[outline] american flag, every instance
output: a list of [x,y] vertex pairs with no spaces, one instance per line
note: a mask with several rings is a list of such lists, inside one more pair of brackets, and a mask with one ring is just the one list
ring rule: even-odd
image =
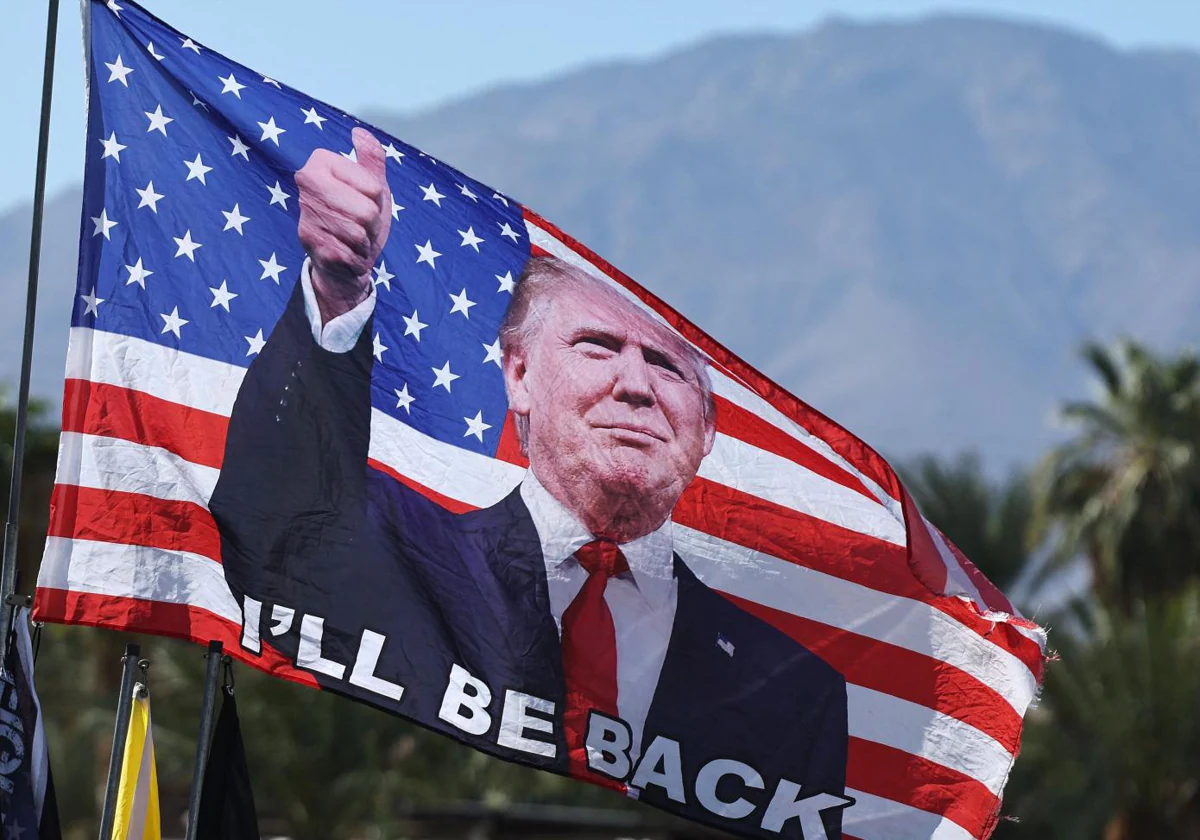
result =
[[[518,202],[373,127],[385,150],[393,216],[390,238],[374,271],[377,294],[371,464],[458,512],[492,505],[519,483],[526,467],[507,414],[497,332],[518,272],[530,254],[554,254],[608,283],[684,336],[710,359],[718,421],[718,441],[674,512],[675,532],[705,583],[790,635],[838,669],[848,681],[850,743],[844,835],[854,838],[984,838],[998,819],[1001,792],[1018,749],[1022,720],[1041,679],[1046,639],[919,512],[887,463],[864,443],[766,378],[624,274]],[[68,355],[61,450],[47,547],[37,591],[35,618],[224,642],[238,656],[241,613],[221,574],[219,537],[207,505],[222,465],[227,421],[245,371],[282,312],[305,258],[297,238],[298,200],[293,175],[318,147],[352,154],[351,131],[360,120],[228,59],[167,26],[130,2],[94,0],[88,10],[88,144],[78,284]],[[311,685],[312,676],[269,654],[250,663]]]

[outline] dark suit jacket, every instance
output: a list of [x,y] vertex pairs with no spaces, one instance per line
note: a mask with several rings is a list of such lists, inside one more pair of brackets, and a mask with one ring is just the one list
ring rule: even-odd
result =
[[[262,640],[291,657],[296,653],[301,612],[324,617],[323,655],[350,667],[364,627],[388,636],[376,673],[407,687],[399,703],[321,675],[322,686],[406,716],[494,754],[560,772],[567,771],[561,721],[564,694],[559,636],[552,618],[538,533],[518,490],[491,507],[458,516],[367,464],[370,419],[371,331],[369,323],[356,347],[345,355],[326,352],[313,342],[299,287],[263,350],[249,368],[231,417],[223,467],[210,506],[220,528],[225,576],[238,601],[246,594],[263,603]],[[845,683],[841,675],[798,643],[703,585],[676,554],[677,602],[673,631],[644,731],[643,747],[657,734],[680,741],[688,803],[670,803],[659,786],[643,790],[640,799],[721,827],[753,832],[780,776],[804,785],[804,791],[843,792],[847,744]],[[496,747],[501,703],[508,688],[555,702],[557,751],[552,759]],[[762,806],[740,823],[712,816],[695,802],[690,789],[698,769],[713,758],[733,758],[755,767],[766,780],[765,791],[745,791],[731,778],[726,799],[742,795]],[[492,691],[493,726],[484,736],[468,736],[440,720],[437,714],[453,662],[484,681]],[[272,636],[271,610],[277,604],[296,610],[291,630]],[[824,814],[830,838],[840,837],[840,811]],[[797,820],[787,826],[798,837]]]

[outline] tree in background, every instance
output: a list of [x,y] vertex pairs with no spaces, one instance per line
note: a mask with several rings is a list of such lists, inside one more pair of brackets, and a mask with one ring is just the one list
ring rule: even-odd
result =
[[978,454],[968,453],[949,461],[928,454],[901,465],[898,471],[921,511],[996,585],[1007,592],[1026,568],[1029,556],[1028,539],[1033,507],[1028,477],[1016,471],[1003,481],[993,482],[985,475]]
[[1057,547],[1049,568],[1058,568],[1083,556],[1092,570],[1097,597],[1130,610],[1139,598],[1168,594],[1200,574],[1200,407],[1200,357],[1189,351],[1170,359],[1158,359],[1142,345],[1127,340],[1109,348],[1096,344],[1085,345],[1084,356],[1103,387],[1096,401],[1066,403],[1061,412],[1064,421],[1075,430],[1075,436],[1045,457],[1035,473],[1037,536],[1053,538]]

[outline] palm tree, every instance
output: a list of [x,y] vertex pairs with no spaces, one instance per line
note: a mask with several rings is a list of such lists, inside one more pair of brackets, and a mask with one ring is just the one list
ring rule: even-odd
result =
[[1006,591],[1014,585],[1024,569],[1030,554],[1027,541],[1032,514],[1032,501],[1028,479],[1023,473],[1015,472],[1002,481],[991,481],[984,473],[979,456],[968,453],[949,461],[926,455],[899,467],[901,477],[926,518],[933,523],[997,586]]
[[1079,632],[1058,631],[1054,639],[1060,657],[1048,667],[1041,702],[1029,715],[1022,752],[1005,798],[1005,811],[1020,819],[1018,823],[1002,822],[996,838],[1053,837],[1059,840],[1139,840],[1144,837],[1168,840],[1200,837],[1200,641],[1200,586],[1192,586],[1172,597],[1135,603],[1130,612],[1096,603],[1078,606]]
[[1070,402],[1060,411],[1064,420],[1078,431],[1075,437],[1052,451],[1036,470],[1036,531],[1040,537],[1055,537],[1058,547],[1049,569],[1060,568],[1081,555],[1090,563],[1097,596],[1128,609],[1138,597],[1170,592],[1200,574],[1200,357],[1189,351],[1170,359],[1159,359],[1137,342],[1123,341],[1110,349],[1091,342],[1082,353],[1104,388],[1096,401]]

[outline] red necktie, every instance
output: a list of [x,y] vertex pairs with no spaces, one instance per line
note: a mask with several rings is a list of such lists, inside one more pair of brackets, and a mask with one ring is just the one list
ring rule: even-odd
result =
[[571,775],[619,790],[624,790],[623,784],[588,769],[585,742],[589,711],[594,710],[613,718],[617,718],[617,662],[615,626],[604,596],[608,578],[628,571],[628,565],[618,546],[612,541],[596,540],[580,548],[574,556],[588,573],[588,579],[562,616],[562,651],[566,698],[563,718]]

